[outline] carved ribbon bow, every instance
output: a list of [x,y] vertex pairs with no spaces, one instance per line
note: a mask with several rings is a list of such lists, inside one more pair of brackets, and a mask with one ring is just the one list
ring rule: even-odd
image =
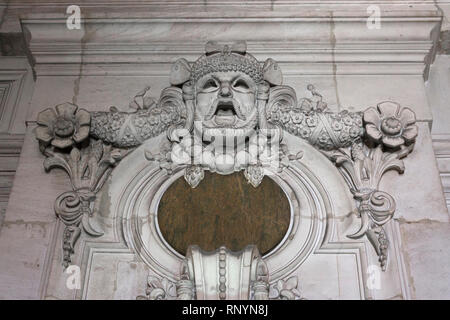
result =
[[223,52],[224,53],[230,53],[232,52],[241,54],[245,54],[247,49],[246,42],[244,41],[238,41],[231,43],[233,44],[225,45],[220,45],[218,42],[214,41],[210,41],[206,43],[205,47],[205,51],[206,55]]

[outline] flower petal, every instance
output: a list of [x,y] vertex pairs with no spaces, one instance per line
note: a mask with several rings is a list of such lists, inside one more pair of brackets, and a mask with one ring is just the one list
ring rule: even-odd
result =
[[37,123],[44,126],[52,126],[53,123],[56,119],[56,114],[54,110],[50,108],[48,108],[43,111],[40,112],[37,117]]
[[73,144],[73,140],[69,138],[70,139],[63,139],[56,137],[52,140],[51,144],[56,147],[61,148],[66,148],[72,145]]
[[403,138],[401,137],[395,137],[387,136],[383,136],[382,141],[385,146],[392,148],[397,148],[401,146],[405,142]]
[[62,116],[66,119],[72,119],[78,107],[75,105],[67,102],[56,106],[55,108],[58,115]]
[[90,113],[84,109],[79,109],[76,113],[75,115],[76,119],[80,126],[85,125],[89,125],[91,120]]
[[417,136],[418,134],[418,129],[417,125],[410,125],[403,130],[402,136],[406,141],[407,142],[413,142]]
[[397,116],[400,108],[400,106],[399,104],[394,102],[387,101],[378,104],[377,107],[383,118],[389,117],[393,117]]
[[406,107],[400,111],[399,118],[403,126],[407,126],[415,123],[416,119],[415,114],[410,108]]
[[367,136],[368,136],[372,139],[376,141],[378,141],[381,139],[382,135],[380,131],[375,125],[371,124],[367,124],[365,127]]
[[73,139],[78,143],[82,141],[88,137],[90,129],[89,126],[81,126],[73,136]]
[[364,116],[363,114],[364,122],[366,123],[370,123],[377,126],[379,124],[380,120],[380,116],[376,109],[372,107],[364,111]]
[[53,138],[53,137],[48,127],[44,126],[38,126],[35,131],[36,137],[39,140],[47,143],[50,142]]

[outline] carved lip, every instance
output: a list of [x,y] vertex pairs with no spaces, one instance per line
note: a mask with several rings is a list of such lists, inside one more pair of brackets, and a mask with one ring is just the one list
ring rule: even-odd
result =
[[234,123],[236,117],[244,121],[247,120],[245,116],[242,112],[239,103],[235,99],[231,98],[217,98],[214,102],[209,111],[205,117],[205,120],[211,120],[214,116],[218,123],[223,121],[227,123],[233,121]]
[[235,109],[232,101],[220,101],[218,102],[216,110],[214,114],[216,116],[236,116],[236,111]]

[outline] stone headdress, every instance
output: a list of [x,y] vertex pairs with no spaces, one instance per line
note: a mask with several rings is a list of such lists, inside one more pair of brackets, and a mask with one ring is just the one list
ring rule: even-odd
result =
[[246,52],[247,47],[245,41],[236,42],[230,45],[220,45],[216,42],[210,41],[205,45],[205,54],[201,56],[191,65],[186,59],[180,59],[172,66],[170,81],[172,85],[180,85],[188,81],[194,84],[205,75],[216,72],[230,72],[228,71],[242,72],[251,77],[257,84],[266,81],[270,84],[275,85],[280,85],[282,81],[282,75],[281,70],[275,61],[269,58],[263,65],[252,55]]

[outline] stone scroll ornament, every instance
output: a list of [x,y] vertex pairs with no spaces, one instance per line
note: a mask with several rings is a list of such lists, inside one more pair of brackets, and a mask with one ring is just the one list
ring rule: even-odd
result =
[[365,126],[365,139],[353,142],[349,148],[341,148],[337,150],[325,151],[326,155],[335,163],[344,177],[358,205],[358,213],[361,219],[361,227],[357,232],[347,236],[352,239],[357,239],[366,235],[378,255],[382,270],[386,271],[388,240],[383,225],[392,219],[396,208],[395,200],[391,195],[379,189],[379,185],[382,177],[387,171],[392,170],[403,173],[405,169],[404,164],[401,159],[405,157],[413,150],[418,131],[414,112],[407,107],[403,108],[398,104],[393,102],[384,102],[377,105],[377,108],[368,108],[363,115]]
[[[93,200],[114,167],[124,156],[150,138],[161,136],[162,143],[157,154],[146,151],[145,158],[170,175],[177,170],[183,169],[185,179],[193,189],[202,182],[205,170],[224,175],[242,171],[250,184],[257,188],[266,174],[280,172],[302,158],[302,152],[291,154],[282,138],[286,134],[305,140],[334,162],[344,177],[355,199],[362,227],[348,238],[356,239],[366,236],[374,247],[384,271],[386,267],[388,240],[383,227],[393,216],[396,207],[393,197],[379,189],[380,180],[387,170],[396,170],[401,173],[404,169],[403,158],[412,151],[418,133],[414,112],[393,102],[384,102],[363,112],[331,112],[314,86],[308,84],[309,97],[298,99],[294,89],[282,84],[282,73],[277,63],[269,58],[263,63],[247,52],[245,41],[222,46],[215,42],[207,42],[204,53],[193,63],[181,58],[173,64],[170,74],[170,86],[162,91],[159,99],[151,98],[148,87],[137,94],[125,112],[111,106],[109,111],[90,112],[68,103],[44,110],[38,115],[36,133],[42,153],[47,157],[44,163],[46,170],[56,167],[64,169],[71,179],[72,189],[58,197],[55,204],[55,213],[65,225],[64,238],[64,266],[70,264],[76,240],[83,229],[89,236],[101,236],[103,232],[96,227]],[[166,298],[174,296],[173,289],[166,281],[150,279],[150,289],[158,291],[151,297],[161,297],[164,290]],[[286,296],[296,296],[294,280],[287,279],[270,290]]]
[[71,182],[72,190],[63,193],[55,200],[54,209],[57,216],[65,225],[63,234],[63,266],[67,267],[71,262],[71,256],[74,252],[75,244],[83,229],[88,235],[96,237],[103,235],[103,232],[92,224],[93,213],[93,202],[96,194],[100,189],[116,163],[125,155],[126,151],[121,150],[105,144],[101,141],[89,138],[89,132],[91,120],[90,113],[70,103],[66,103],[57,106],[53,109],[49,108],[39,113],[37,121],[36,136],[39,142],[41,152],[46,156],[44,163],[45,170],[49,171],[54,168],[60,168],[67,172]]
[[63,266],[67,268],[71,264],[76,242],[82,230],[88,235],[94,237],[102,236],[103,232],[99,227],[95,227],[93,206],[96,194],[101,188],[116,164],[135,147],[147,139],[158,135],[183,121],[185,110],[178,104],[180,92],[177,88],[169,88],[163,91],[158,103],[148,95],[149,88],[147,87],[136,95],[129,105],[131,112],[119,112],[116,107],[111,107],[109,112],[89,112],[70,103],[58,104],[54,109],[49,108],[39,113],[37,120],[36,136],[41,152],[46,156],[44,167],[46,171],[56,168],[63,169],[69,176],[71,182],[72,190],[63,193],[56,199],[54,207],[57,217],[64,223],[65,227],[63,234]]

